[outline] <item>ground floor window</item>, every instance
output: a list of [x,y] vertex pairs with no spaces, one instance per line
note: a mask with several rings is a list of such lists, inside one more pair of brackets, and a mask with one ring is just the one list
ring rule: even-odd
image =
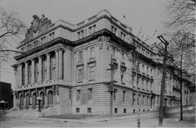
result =
[[124,109],[124,113],[126,113],[126,109]]
[[53,92],[50,90],[48,93],[48,105],[52,105],[53,103]]
[[80,112],[80,108],[76,108],[76,113],[79,113]]
[[115,108],[114,112],[117,113],[118,113],[118,108]]
[[91,113],[91,111],[92,113],[91,108],[87,108],[87,113]]

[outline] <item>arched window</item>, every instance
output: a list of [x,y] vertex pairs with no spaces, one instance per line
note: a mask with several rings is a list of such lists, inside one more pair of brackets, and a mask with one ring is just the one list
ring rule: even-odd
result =
[[45,104],[44,96],[44,92],[41,92],[40,94],[41,100],[42,98],[40,106],[43,108]]
[[52,105],[53,103],[53,92],[50,90],[48,93],[48,105]]
[[27,109],[28,109],[30,102],[30,98],[28,93],[26,96],[26,105]]
[[24,98],[22,93],[20,96],[20,108],[21,110],[24,104]]
[[36,97],[37,99],[36,93],[33,93],[32,98],[32,105],[35,110],[37,102],[37,101]]

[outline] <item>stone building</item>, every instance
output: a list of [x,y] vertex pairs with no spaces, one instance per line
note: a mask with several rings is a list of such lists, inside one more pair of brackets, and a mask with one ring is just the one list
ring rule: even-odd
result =
[[[53,23],[43,15],[41,19],[34,14],[31,25],[26,34],[25,38],[17,48],[22,53],[15,55],[16,63],[14,66],[16,79],[14,102],[14,107],[17,107],[21,109],[36,109],[38,96],[42,98],[41,105],[43,110],[42,111],[45,115],[64,114],[75,114],[98,113],[109,114],[110,110],[110,97],[109,88],[111,80],[111,71],[109,70],[111,61],[118,67],[114,74],[114,82],[113,107],[114,114],[133,113],[138,110],[136,99],[137,90],[139,91],[140,111],[147,111],[155,109],[159,104],[161,69],[161,65],[152,59],[157,58],[158,54],[153,49],[144,42],[131,33],[131,29],[111,15],[106,9],[97,14],[77,24],[73,24],[60,20],[54,23]],[[132,51],[136,50],[139,54],[138,58],[140,61],[138,75],[138,88],[137,86],[135,62],[133,60]],[[170,100],[173,96],[179,94],[172,92],[175,83],[171,83],[168,89]]]

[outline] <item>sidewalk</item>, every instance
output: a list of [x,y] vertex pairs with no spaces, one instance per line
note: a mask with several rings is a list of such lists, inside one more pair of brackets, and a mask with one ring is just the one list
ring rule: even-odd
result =
[[[85,123],[90,124],[88,123],[102,122],[106,122],[120,120],[125,120],[129,119],[134,120],[138,118],[138,114],[136,113],[132,114],[126,115],[117,116],[114,116],[111,118],[107,116],[103,117],[96,117],[88,118],[90,117],[83,119],[67,119],[53,118],[49,118],[41,117],[43,118],[38,118],[38,120],[50,121],[61,122],[70,122],[81,123]],[[152,111],[150,112],[140,113],[140,117],[141,119],[149,117],[147,118],[156,118],[158,117],[154,117],[158,115],[158,112]],[[176,113],[180,112],[180,108],[175,108],[171,110],[172,113]],[[191,109],[187,108],[183,108],[183,110],[184,112],[189,111],[191,111]]]

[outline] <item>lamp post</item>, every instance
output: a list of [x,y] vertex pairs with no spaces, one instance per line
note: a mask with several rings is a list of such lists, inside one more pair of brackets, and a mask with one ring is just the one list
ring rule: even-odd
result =
[[41,112],[41,106],[40,106],[42,98],[41,97],[37,97],[39,108],[38,107],[38,112]]
[[165,86],[165,82],[166,68],[167,54],[167,46],[170,44],[162,37],[164,36],[158,36],[157,38],[165,45],[164,52],[163,67],[163,72],[161,84],[161,88],[160,101],[159,117],[159,125],[162,126],[163,118],[163,104],[164,96]]

